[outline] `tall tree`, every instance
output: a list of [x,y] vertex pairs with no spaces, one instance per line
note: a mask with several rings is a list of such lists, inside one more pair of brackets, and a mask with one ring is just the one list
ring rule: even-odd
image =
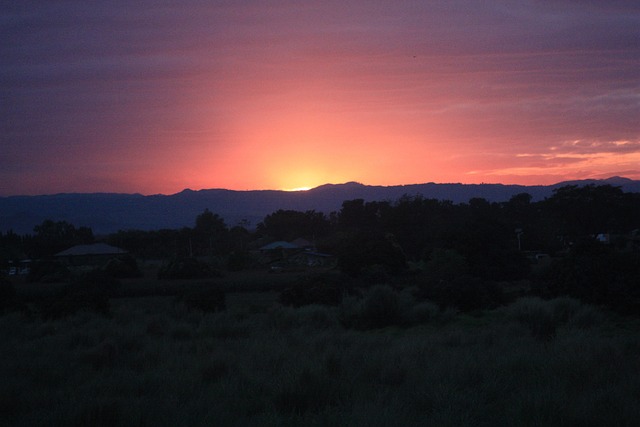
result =
[[193,239],[191,243],[191,249],[194,254],[199,254],[220,255],[228,252],[229,242],[229,230],[224,221],[224,219],[217,214],[205,209],[203,213],[199,214],[196,218],[195,222],[195,226],[193,230]]
[[34,231],[35,235],[27,242],[29,246],[27,251],[30,256],[34,258],[39,258],[49,256],[75,245],[84,244],[89,244],[94,242],[94,237],[91,228],[87,227],[81,227],[77,228],[73,225],[65,221],[61,221],[45,220],[43,223],[34,227]]
[[289,210],[279,210],[266,216],[262,222],[258,224],[257,228],[258,234],[278,240],[285,240],[289,241],[301,237],[312,240],[325,236],[329,232],[330,222],[323,213],[311,210],[304,212]]

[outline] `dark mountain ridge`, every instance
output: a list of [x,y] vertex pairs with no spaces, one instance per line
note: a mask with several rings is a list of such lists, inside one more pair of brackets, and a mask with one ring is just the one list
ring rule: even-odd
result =
[[567,185],[601,185],[608,184],[621,187],[624,192],[640,192],[640,182],[620,177],[613,177],[605,180],[569,181],[547,186],[534,186],[491,184],[438,184],[434,183],[388,186],[371,186],[353,182],[341,184],[326,184],[307,191],[293,192],[273,190],[238,191],[221,189],[187,190],[171,195],[151,195],[111,193],[65,193],[52,195],[0,197],[0,232],[11,230],[19,234],[32,233],[34,227],[47,219],[70,222],[76,226],[89,226],[97,235],[131,229],[149,230],[167,228],[193,227],[197,215],[208,209],[224,218],[227,225],[233,226],[246,219],[252,228],[267,215],[279,209],[288,209],[301,211],[314,210],[327,213],[339,210],[343,201],[361,198],[367,201],[394,201],[405,195],[465,203],[474,197],[483,198],[493,202],[506,201],[518,193],[529,193],[536,202],[552,195],[554,189]]

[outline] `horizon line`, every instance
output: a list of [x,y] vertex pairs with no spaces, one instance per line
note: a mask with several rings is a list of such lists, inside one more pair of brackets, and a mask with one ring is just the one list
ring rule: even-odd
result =
[[174,193],[153,193],[145,194],[138,192],[129,193],[125,192],[110,192],[106,191],[86,192],[66,192],[30,194],[22,194],[0,195],[0,198],[23,197],[41,197],[71,195],[124,195],[148,197],[159,196],[174,196],[186,192],[215,191],[246,192],[260,192],[265,191],[295,193],[305,193],[322,187],[331,186],[342,186],[350,184],[355,184],[366,187],[400,187],[422,185],[461,185],[466,186],[489,185],[515,186],[524,187],[549,187],[558,185],[563,183],[593,181],[608,181],[616,179],[632,182],[639,181],[627,177],[615,175],[607,178],[595,178],[573,179],[561,181],[551,184],[514,184],[486,182],[476,183],[446,182],[436,182],[432,181],[419,183],[401,184],[384,185],[366,184],[356,181],[348,181],[340,183],[327,183],[311,187],[299,187],[291,189],[250,189],[238,190],[218,187],[208,188],[203,188],[195,190],[188,187]]

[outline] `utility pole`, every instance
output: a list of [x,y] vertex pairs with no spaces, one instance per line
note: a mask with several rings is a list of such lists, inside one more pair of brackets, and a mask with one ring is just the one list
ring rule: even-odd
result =
[[521,228],[517,228],[516,230],[515,228],[515,232],[517,236],[518,246],[518,251],[521,251],[521,237],[523,233],[523,231]]

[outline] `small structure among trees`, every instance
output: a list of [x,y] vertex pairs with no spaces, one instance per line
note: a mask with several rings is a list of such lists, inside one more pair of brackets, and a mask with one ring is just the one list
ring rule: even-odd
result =
[[336,263],[336,259],[333,255],[317,252],[307,240],[299,238],[291,242],[283,241],[276,241],[261,247],[260,250],[263,262],[269,264],[273,267],[333,267]]
[[102,265],[109,261],[113,257],[126,254],[127,252],[120,248],[103,243],[95,243],[93,244],[77,245],[55,254],[55,257],[59,260],[71,266],[95,266]]

